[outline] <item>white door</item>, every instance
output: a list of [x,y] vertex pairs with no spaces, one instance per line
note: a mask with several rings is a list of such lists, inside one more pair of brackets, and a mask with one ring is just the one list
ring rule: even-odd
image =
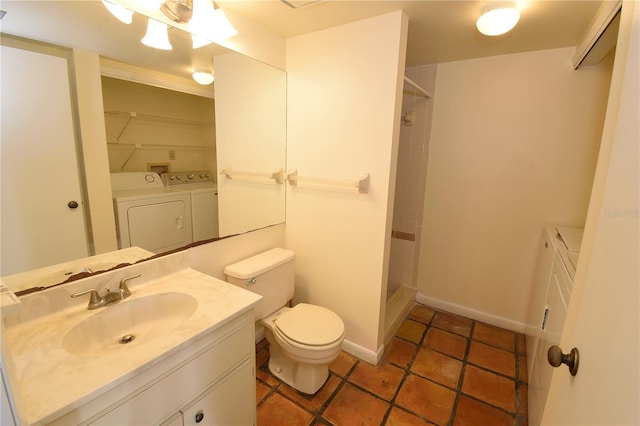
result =
[[640,214],[639,210],[640,176],[640,119],[639,95],[640,91],[639,56],[640,50],[640,4],[630,1],[624,3],[605,129],[599,161],[581,255],[561,343],[564,354],[576,346],[580,352],[580,365],[576,376],[572,377],[564,365],[554,371],[542,424],[557,425],[640,425],[640,316]]
[[88,256],[87,242],[76,152],[67,62],[66,58],[9,47],[1,46],[1,143],[1,252],[0,275],[7,275]]

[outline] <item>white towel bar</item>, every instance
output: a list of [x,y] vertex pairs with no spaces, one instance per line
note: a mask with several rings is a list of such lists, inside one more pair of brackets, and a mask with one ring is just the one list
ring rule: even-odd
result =
[[256,172],[238,171],[234,171],[230,165],[228,165],[219,173],[224,176],[228,179],[234,179],[246,181],[259,182],[267,182],[271,180],[278,184],[284,184],[284,170],[282,169],[271,173],[265,172]]
[[359,193],[369,193],[370,176],[368,173],[359,175],[358,179],[352,180],[337,180],[321,178],[308,177],[298,176],[297,169],[295,169],[287,173],[287,180],[291,186],[330,191],[334,190],[339,191],[353,191]]

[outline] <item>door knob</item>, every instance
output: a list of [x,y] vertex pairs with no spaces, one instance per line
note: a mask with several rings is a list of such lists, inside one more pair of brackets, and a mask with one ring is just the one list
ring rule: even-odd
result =
[[569,354],[563,354],[561,348],[555,345],[549,347],[547,355],[549,364],[554,367],[558,367],[562,364],[566,364],[570,372],[574,377],[577,373],[579,365],[579,353],[578,349],[574,347]]
[[68,202],[68,207],[71,209],[75,209],[79,206],[78,202],[72,200]]

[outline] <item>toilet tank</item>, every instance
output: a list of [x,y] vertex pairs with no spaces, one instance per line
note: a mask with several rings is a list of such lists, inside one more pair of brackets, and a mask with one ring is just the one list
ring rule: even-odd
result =
[[295,252],[280,248],[275,248],[227,266],[224,270],[228,282],[257,294],[263,297],[256,307],[256,319],[262,319],[284,306],[293,298],[294,290],[294,264]]

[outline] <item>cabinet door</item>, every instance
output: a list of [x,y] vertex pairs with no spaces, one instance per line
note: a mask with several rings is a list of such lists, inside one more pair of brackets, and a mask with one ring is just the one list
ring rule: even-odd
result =
[[539,339],[542,331],[541,328],[545,312],[545,308],[550,282],[551,273],[554,254],[554,247],[551,239],[555,237],[545,230],[539,247],[536,267],[529,302],[526,331],[527,364],[529,377],[533,376],[533,371]]
[[185,426],[203,425],[246,426],[256,424],[255,379],[252,360],[249,360],[240,367],[215,385],[199,400],[183,411],[183,421]]
[[529,424],[539,426],[546,401],[553,371],[548,365],[547,352],[552,345],[559,345],[567,310],[567,304],[564,297],[566,284],[570,279],[558,255],[554,257],[551,280],[549,288],[547,304],[549,310],[545,328],[540,337],[532,375],[529,379]]

